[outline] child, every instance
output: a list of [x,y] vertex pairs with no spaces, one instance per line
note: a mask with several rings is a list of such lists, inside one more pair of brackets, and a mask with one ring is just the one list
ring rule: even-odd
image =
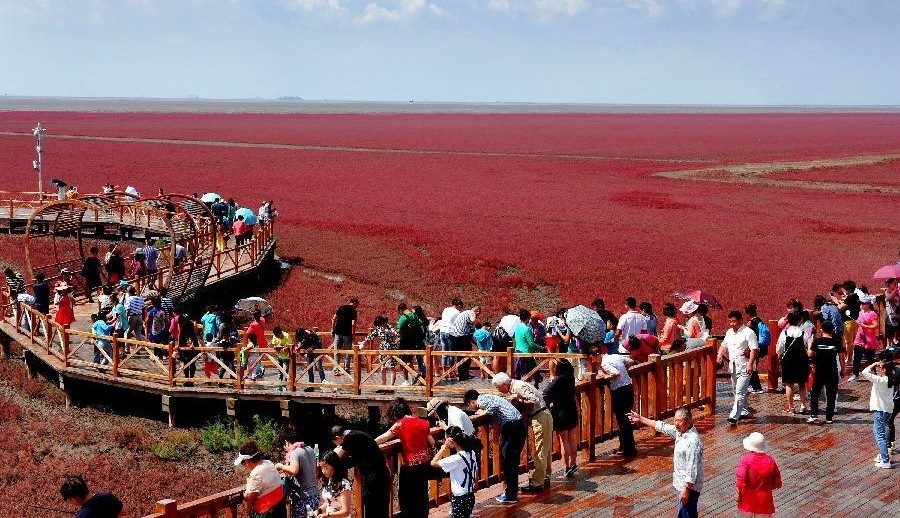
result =
[[[480,440],[464,433],[460,427],[450,426],[446,431],[446,440],[431,461],[432,467],[439,468],[450,475],[452,497],[450,518],[470,518],[475,502],[475,492],[478,473],[477,458],[477,450],[480,450]],[[457,452],[449,455],[451,449]]]
[[[280,368],[278,375],[279,381],[285,381],[287,377],[285,375],[289,368],[290,360],[290,352],[293,345],[289,334],[284,333],[281,327],[277,326],[273,328],[273,336],[271,340],[270,345],[275,349],[277,361]],[[279,386],[279,390],[284,390],[285,386]]]
[[[493,338],[491,334],[492,325],[490,321],[486,321],[476,325],[476,329],[473,334],[473,338],[479,352],[491,352],[493,348]],[[492,356],[482,356],[479,360],[485,367],[490,368],[492,361]],[[484,369],[480,369],[481,379],[488,379]]]
[[888,352],[879,355],[879,361],[871,364],[862,371],[860,376],[872,383],[869,406],[873,414],[873,431],[879,454],[875,459],[876,466],[885,469],[892,469],[888,448],[888,437],[887,422],[893,409],[893,383],[889,383],[889,375],[893,374],[892,354]]

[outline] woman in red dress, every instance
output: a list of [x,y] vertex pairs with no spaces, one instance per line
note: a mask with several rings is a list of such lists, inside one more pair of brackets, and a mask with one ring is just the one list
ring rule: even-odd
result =
[[64,329],[68,329],[75,320],[71,290],[69,286],[66,282],[62,282],[56,285],[56,294],[54,298],[54,302],[57,307],[57,311],[55,315],[55,322],[61,325]]

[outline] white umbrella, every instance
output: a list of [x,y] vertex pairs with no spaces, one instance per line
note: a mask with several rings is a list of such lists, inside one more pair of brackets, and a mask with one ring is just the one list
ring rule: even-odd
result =
[[235,309],[249,313],[252,313],[258,310],[264,315],[268,315],[272,313],[273,309],[270,303],[264,299],[259,297],[247,297],[239,300],[235,306]]
[[210,192],[205,194],[200,198],[202,202],[207,203],[213,203],[217,200],[221,200],[222,196],[214,192]]
[[601,318],[597,312],[583,305],[579,305],[572,308],[567,311],[565,316],[567,324],[572,333],[584,342],[593,343],[598,343],[603,341],[603,337],[600,332],[600,326]]
[[506,315],[499,320],[498,326],[504,329],[511,338],[514,334],[514,330],[517,325],[521,323],[521,319],[516,315]]

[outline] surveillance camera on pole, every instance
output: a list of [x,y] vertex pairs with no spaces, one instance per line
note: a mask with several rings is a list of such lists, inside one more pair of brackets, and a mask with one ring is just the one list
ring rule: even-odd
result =
[[37,127],[33,128],[33,133],[36,139],[36,145],[37,159],[33,161],[33,168],[38,172],[38,191],[40,199],[43,199],[44,194],[42,176],[42,147],[43,135],[46,130],[39,122]]

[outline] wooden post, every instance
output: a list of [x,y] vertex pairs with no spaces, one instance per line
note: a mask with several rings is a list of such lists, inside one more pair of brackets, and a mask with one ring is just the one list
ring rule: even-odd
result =
[[120,345],[118,337],[113,333],[112,340],[112,374],[115,379],[119,376],[120,356]]
[[69,345],[70,347],[68,331],[61,326],[59,328],[61,337],[61,341],[63,354],[63,362],[65,367],[68,368],[69,366]]
[[238,343],[235,347],[236,373],[237,374],[235,383],[236,385],[236,390],[240,391],[243,387],[244,367],[240,357],[240,350],[242,347],[242,343]]
[[513,355],[515,351],[514,347],[507,347],[506,354],[506,372],[512,379],[513,375],[513,361],[514,363]]
[[353,343],[351,346],[352,353],[353,375],[353,389],[354,394],[359,395],[361,394],[361,358],[359,345]]
[[[770,344],[767,357],[769,362],[768,369],[767,387],[769,392],[776,392],[778,385],[778,379],[780,375],[780,366],[779,359],[775,351],[776,349],[775,345],[778,341],[781,331],[777,320],[769,320],[769,326],[772,331]],[[843,366],[840,367],[842,372]],[[836,338],[841,339],[841,337]]]
[[649,412],[649,417],[653,419],[658,419],[665,407],[665,404],[660,396],[665,394],[666,389],[666,385],[664,381],[663,371],[660,354],[650,354],[649,360],[653,365],[653,370],[649,373],[648,386]]
[[597,394],[598,386],[594,372],[586,374],[586,389],[588,400],[588,439],[586,443],[589,459],[592,463],[596,458],[595,447],[597,412],[597,405],[598,401]]
[[177,509],[177,501],[170,499],[164,499],[156,502],[155,508],[155,512],[162,515],[162,518],[177,518],[178,514]]
[[296,353],[295,349],[291,346],[289,354],[288,377],[288,389],[291,393],[296,391]]
[[433,345],[428,344],[425,349],[425,355],[424,362],[426,366],[425,384],[425,396],[431,399],[433,392],[434,370],[432,362],[432,353]]
[[175,386],[175,349],[174,342],[169,342],[168,347],[168,385],[171,387]]
[[705,388],[709,398],[709,402],[706,410],[710,415],[714,415],[716,410],[716,379],[717,365],[716,363],[717,347],[707,353],[705,357],[704,374],[704,378],[706,386]]

